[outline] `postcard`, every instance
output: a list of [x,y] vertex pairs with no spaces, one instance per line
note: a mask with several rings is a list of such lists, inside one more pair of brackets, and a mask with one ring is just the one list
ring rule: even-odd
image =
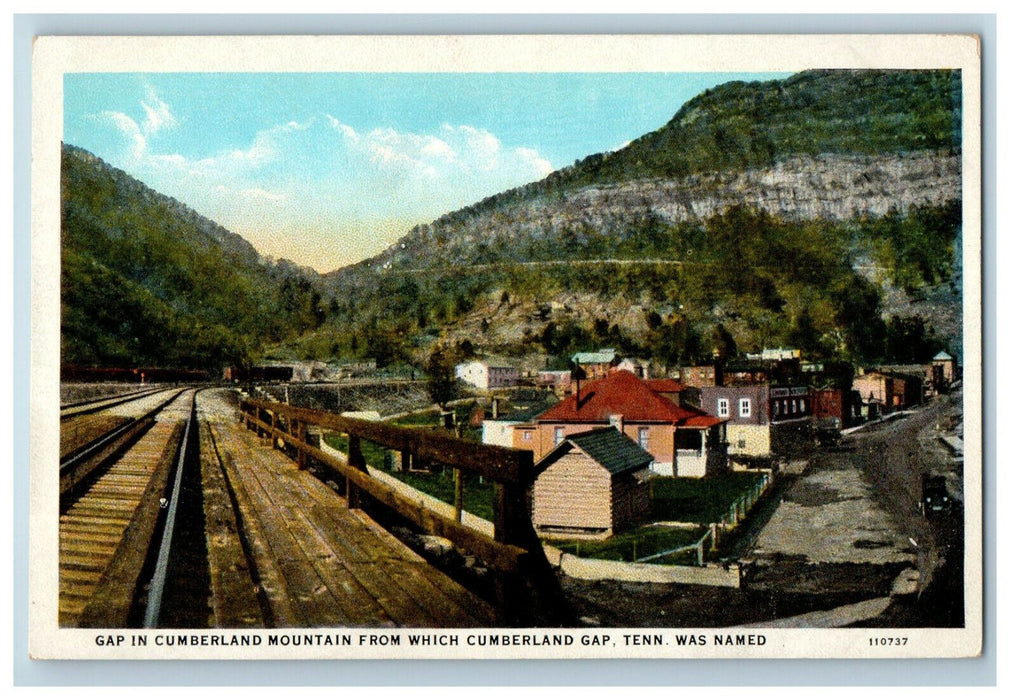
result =
[[30,655],[39,659],[959,658],[982,653],[982,594],[980,45],[968,35],[428,36],[38,37],[33,53]]

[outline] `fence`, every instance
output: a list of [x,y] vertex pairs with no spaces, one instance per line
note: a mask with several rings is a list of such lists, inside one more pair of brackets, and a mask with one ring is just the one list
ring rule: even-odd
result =
[[773,482],[773,473],[768,470],[759,470],[761,477],[741,498],[732,503],[727,514],[718,522],[708,524],[708,530],[697,542],[670,550],[653,554],[636,560],[639,563],[645,563],[686,552],[694,551],[696,556],[696,562],[698,566],[703,566],[705,558],[706,542],[710,540],[709,551],[714,552],[719,548],[721,533],[726,533],[735,529],[753,507],[767,491]]
[[[449,539],[457,546],[482,559],[495,573],[495,595],[502,615],[509,623],[525,623],[532,620],[561,621],[566,615],[554,577],[531,523],[528,491],[534,481],[533,458],[530,452],[467,442],[439,432],[400,427],[250,398],[240,401],[245,427],[270,440],[274,447],[286,449],[302,468],[308,468],[310,459],[334,472],[345,485],[346,506],[357,509],[367,497],[430,533]],[[452,518],[432,510],[368,474],[361,442],[367,440],[399,452],[404,470],[420,460],[439,463],[482,476],[494,483],[493,510],[494,538],[463,525],[459,517]],[[347,435],[347,458],[328,453],[307,441],[308,425]],[[457,505],[457,516],[461,511],[461,497]]]

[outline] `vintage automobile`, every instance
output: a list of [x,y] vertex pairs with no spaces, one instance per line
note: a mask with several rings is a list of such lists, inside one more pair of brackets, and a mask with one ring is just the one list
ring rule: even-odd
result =
[[923,476],[921,509],[924,517],[929,518],[938,513],[947,513],[953,508],[953,502],[947,491],[945,477],[927,474]]

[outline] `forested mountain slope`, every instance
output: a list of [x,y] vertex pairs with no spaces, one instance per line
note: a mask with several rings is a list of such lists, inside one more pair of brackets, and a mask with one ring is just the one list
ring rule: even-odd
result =
[[916,353],[952,337],[955,352],[959,346],[960,75],[950,71],[811,71],[778,81],[724,84],[688,101],[668,124],[615,152],[590,156],[538,182],[497,195],[417,227],[382,254],[327,276],[341,300],[339,317],[357,319],[368,335],[413,336],[416,347],[446,336],[501,354],[564,353],[573,348],[608,342],[670,363],[707,357],[721,337],[731,335],[742,350],[792,343],[815,355],[867,360],[900,359],[902,344],[887,337],[903,328]]
[[219,370],[224,365],[255,360],[264,342],[278,341],[319,326],[328,314],[316,273],[285,261],[264,260],[248,242],[171,198],[162,195],[82,149],[65,144],[62,157],[61,296],[62,364],[114,366],[151,365]]

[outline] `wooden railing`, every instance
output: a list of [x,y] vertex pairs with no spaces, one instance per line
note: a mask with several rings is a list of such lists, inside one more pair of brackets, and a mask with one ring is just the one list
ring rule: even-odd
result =
[[[406,428],[246,397],[240,403],[246,428],[271,439],[273,446],[285,445],[294,450],[299,467],[306,468],[310,459],[336,473],[345,484],[345,495],[349,508],[362,507],[364,498],[370,498],[432,534],[447,538],[460,548],[482,559],[495,574],[496,603],[509,624],[561,623],[569,617],[530,517],[529,491],[535,478],[532,452],[469,442],[437,431]],[[494,538],[461,523],[461,496],[456,498],[456,518],[434,511],[368,473],[361,443],[363,439],[400,452],[403,468],[420,461],[447,465],[455,469],[478,475],[494,484],[493,509]],[[307,441],[308,425],[348,436],[347,458],[324,451]]]

